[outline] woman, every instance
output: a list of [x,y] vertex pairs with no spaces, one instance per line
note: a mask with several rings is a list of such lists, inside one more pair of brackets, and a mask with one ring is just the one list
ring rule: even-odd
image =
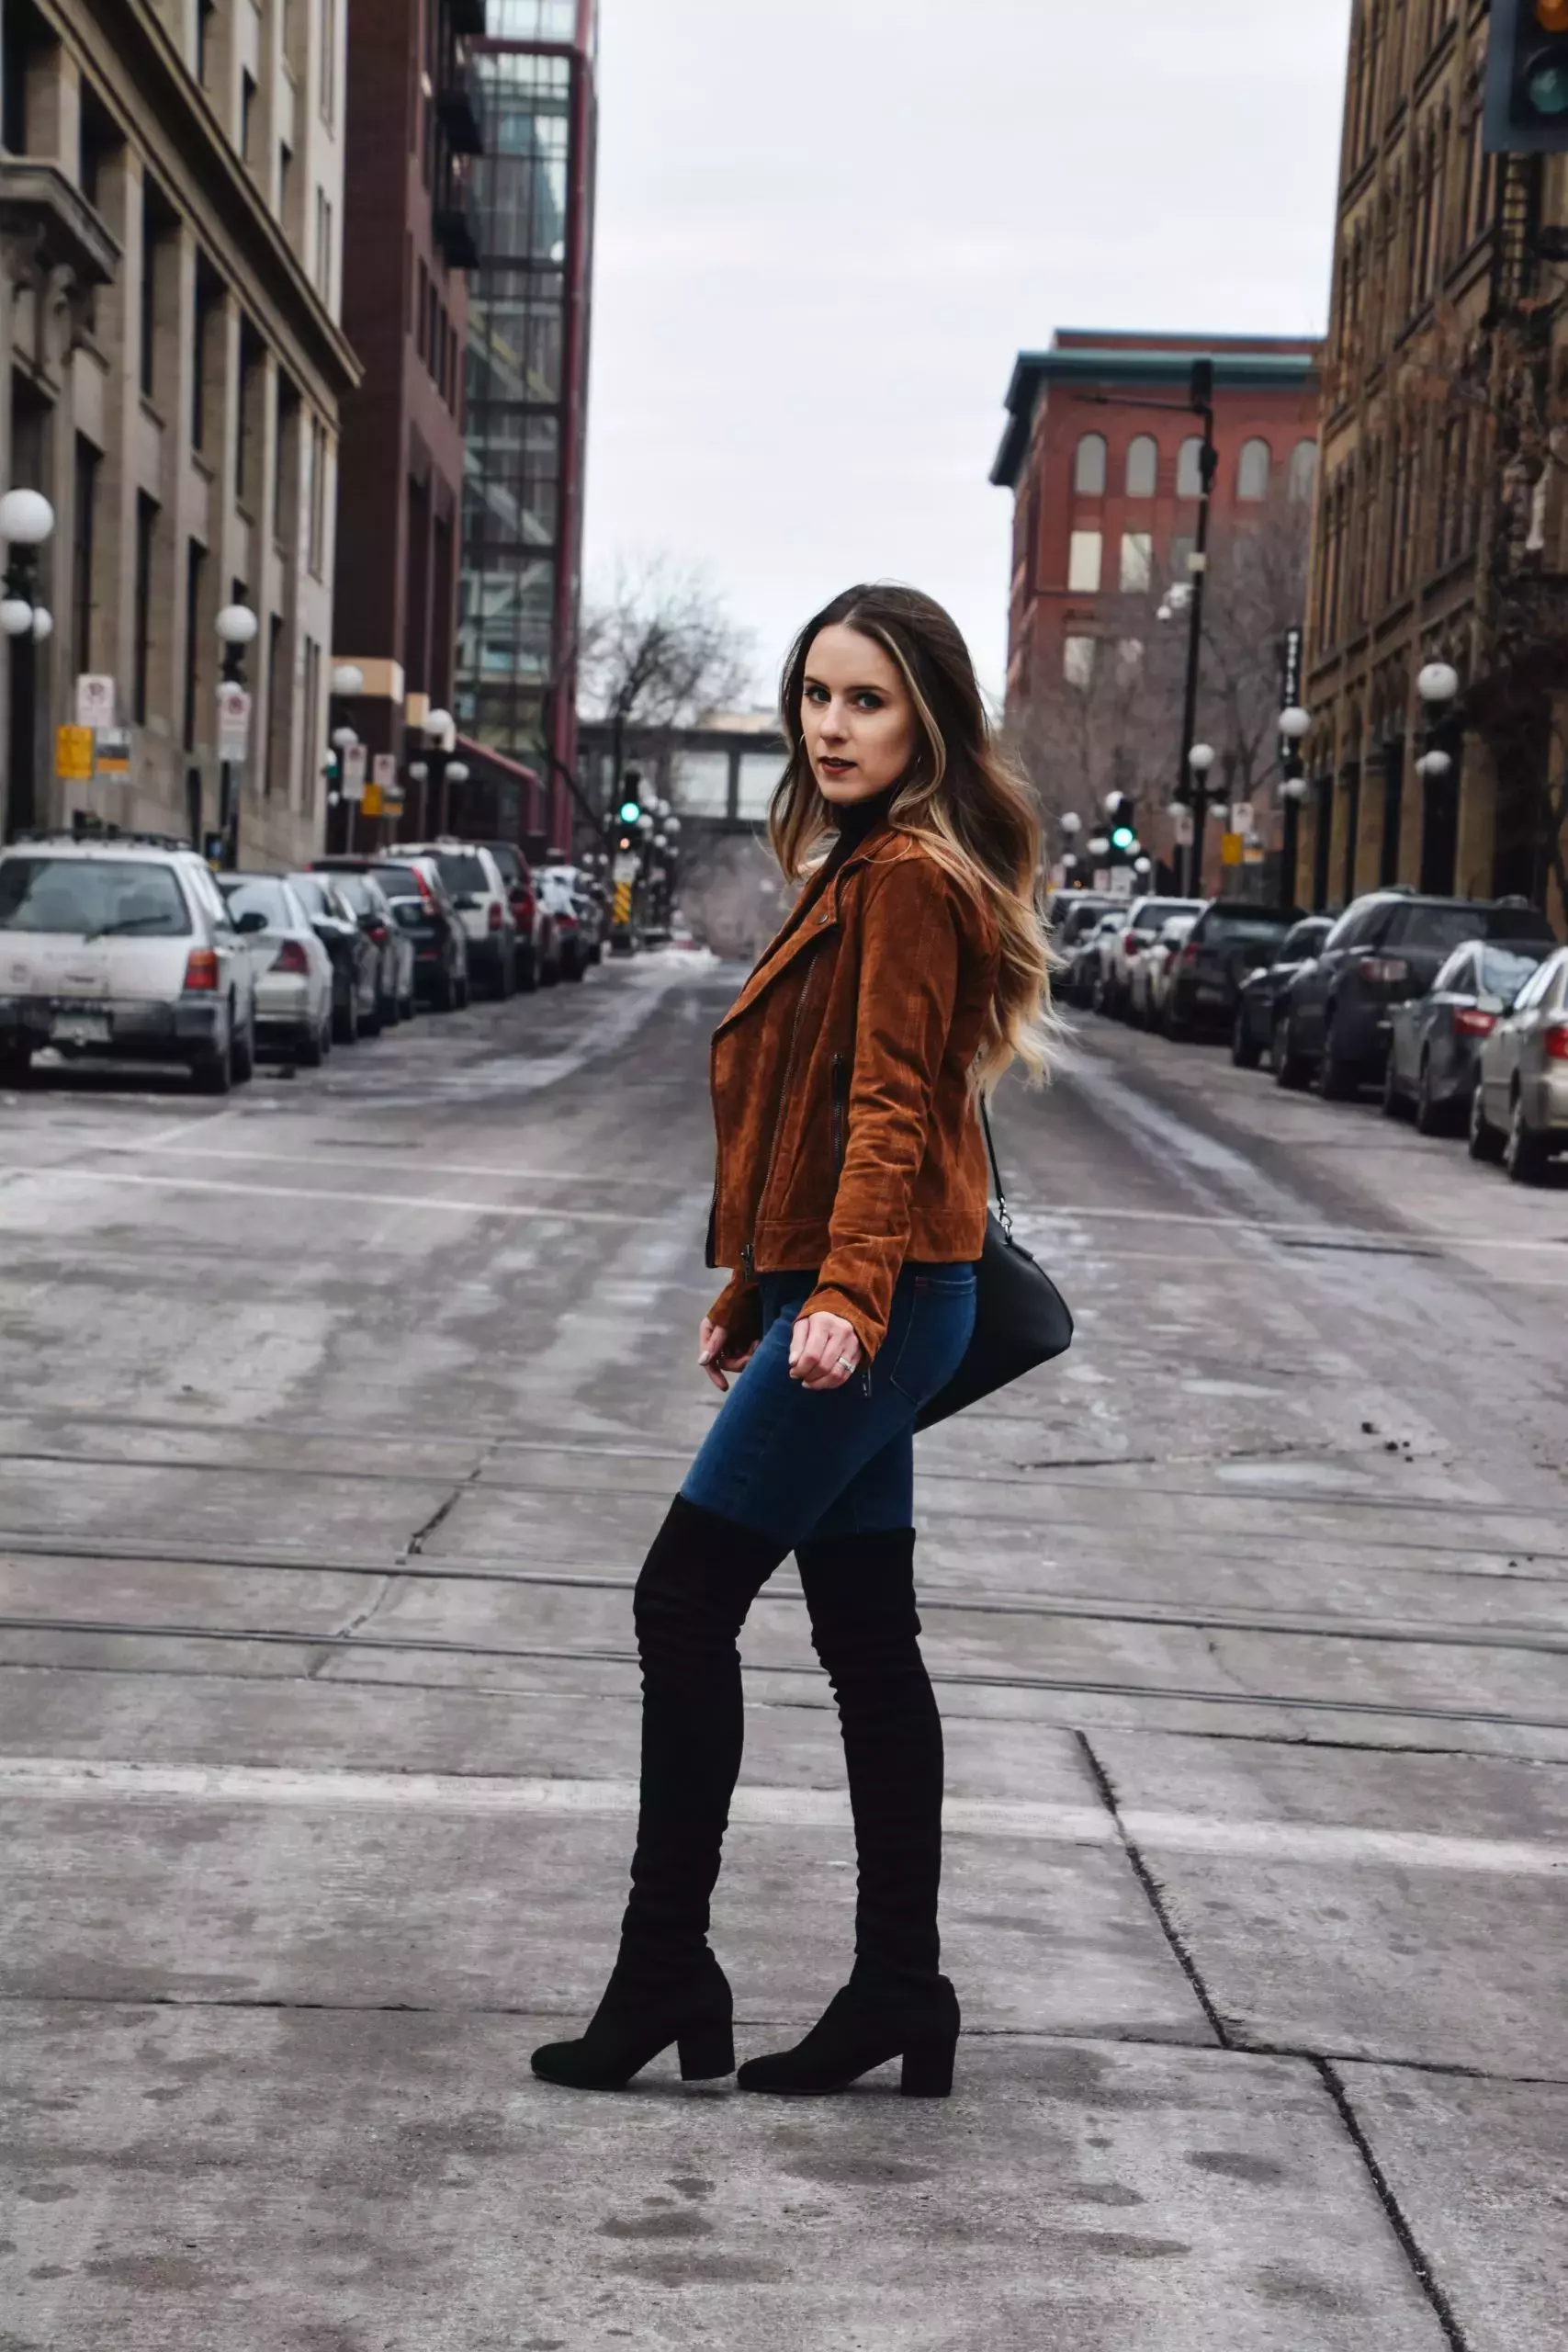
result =
[[644,1688],[640,1820],[619,1956],[600,2007],[581,2039],[536,2052],[535,2072],[574,2087],[616,2088],[673,2042],[687,2080],[727,2075],[734,2066],[731,1990],[706,1941],[710,1903],[743,1744],[739,1635],[751,1601],[790,1550],[796,1554],[817,1652],[836,1690],[860,1864],[854,1965],[848,1984],[798,2048],[741,2067],[741,2088],[776,2092],[832,2090],[898,2055],[906,2094],[944,2097],[951,2088],[960,2009],[940,1965],[937,1920],[942,1777],[941,1722],[919,1648],[913,1572],[913,1428],[918,1410],[947,1384],[969,1345],[988,1192],[977,1096],[1016,1056],[1038,1075],[1046,1029],[1047,952],[1034,899],[1039,843],[1032,800],[995,750],[966,647],[945,612],[913,590],[880,585],[850,590],[807,625],[789,659],[782,694],[791,758],[772,806],[772,843],[802,897],[715,1035],[711,1078],[719,1149],[708,1261],[737,1270],[702,1325],[700,1364],[727,1399],[642,1568],[634,1602]]

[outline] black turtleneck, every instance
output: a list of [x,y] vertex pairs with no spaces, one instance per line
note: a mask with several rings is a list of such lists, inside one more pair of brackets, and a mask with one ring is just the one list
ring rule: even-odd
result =
[[894,786],[876,796],[841,806],[837,809],[837,836],[826,864],[826,874],[830,877],[875,830],[886,821],[897,787]]

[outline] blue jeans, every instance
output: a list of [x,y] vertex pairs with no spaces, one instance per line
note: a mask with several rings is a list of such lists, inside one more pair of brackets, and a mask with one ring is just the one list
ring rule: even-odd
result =
[[967,1349],[976,1319],[976,1279],[973,1266],[907,1266],[897,1285],[886,1336],[867,1377],[859,1372],[839,1389],[813,1394],[788,1374],[792,1327],[818,1282],[815,1272],[765,1273],[760,1278],[765,1331],[755,1356],[736,1381],[681,1490],[687,1502],[774,1537],[790,1550],[804,1540],[910,1527],[913,1516],[913,1436],[916,1413],[952,1379]]

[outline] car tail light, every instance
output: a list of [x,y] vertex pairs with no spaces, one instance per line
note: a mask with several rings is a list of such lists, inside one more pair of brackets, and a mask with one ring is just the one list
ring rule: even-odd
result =
[[385,944],[389,934],[387,924],[377,922],[370,926],[368,935],[377,946]]
[[183,988],[187,992],[215,992],[220,985],[219,961],[216,952],[209,948],[196,948],[188,954]]
[[1544,1051],[1548,1058],[1556,1061],[1568,1062],[1568,1022],[1558,1021],[1549,1025],[1543,1033]]
[[492,901],[490,906],[488,919],[488,929],[492,932],[500,931],[503,926],[503,914],[499,901]]
[[1135,931],[1129,931],[1123,935],[1122,945],[1123,952],[1128,955],[1136,954],[1140,944],[1140,934]]
[[304,945],[299,941],[288,940],[282,943],[271,967],[274,971],[305,977],[310,973],[310,963]]
[[1454,1013],[1454,1027],[1461,1035],[1477,1037],[1485,1037],[1491,1034],[1495,1025],[1496,1015],[1474,1007],[1461,1007]]
[[1182,966],[1188,967],[1195,966],[1199,961],[1201,950],[1196,942],[1183,945],[1179,958]]
[[1402,985],[1410,979],[1410,967],[1404,958],[1371,956],[1360,959],[1360,970],[1363,978],[1371,985],[1388,987]]

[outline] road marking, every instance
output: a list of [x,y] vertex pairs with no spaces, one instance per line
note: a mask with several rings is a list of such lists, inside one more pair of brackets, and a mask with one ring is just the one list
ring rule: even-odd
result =
[[533,1204],[491,1204],[429,1195],[394,1195],[352,1191],[268,1185],[175,1175],[138,1174],[126,1170],[35,1169],[2,1167],[0,1175],[40,1178],[118,1187],[133,1187],[315,1203],[330,1203],[355,1210],[374,1205],[484,1217],[531,1218],[616,1226],[662,1226],[666,1219],[615,1211],[595,1211]]
[[[524,1777],[508,1778],[237,1766],[160,1765],[66,1758],[0,1758],[0,1797],[76,1803],[104,1797],[230,1805],[258,1804],[357,1810],[636,1817],[638,1786],[629,1781]],[[1450,1836],[1336,1825],[1224,1819],[1208,1815],[1122,1808],[1122,1827],[1137,1847],[1221,1859],[1540,1877],[1568,1873],[1568,1843]],[[953,1835],[1114,1848],[1121,1839],[1115,1820],[1100,1804],[948,1797],[943,1826]],[[852,1826],[847,1795],[838,1791],[741,1785],[734,1797],[733,1818],[752,1826],[844,1830]]]

